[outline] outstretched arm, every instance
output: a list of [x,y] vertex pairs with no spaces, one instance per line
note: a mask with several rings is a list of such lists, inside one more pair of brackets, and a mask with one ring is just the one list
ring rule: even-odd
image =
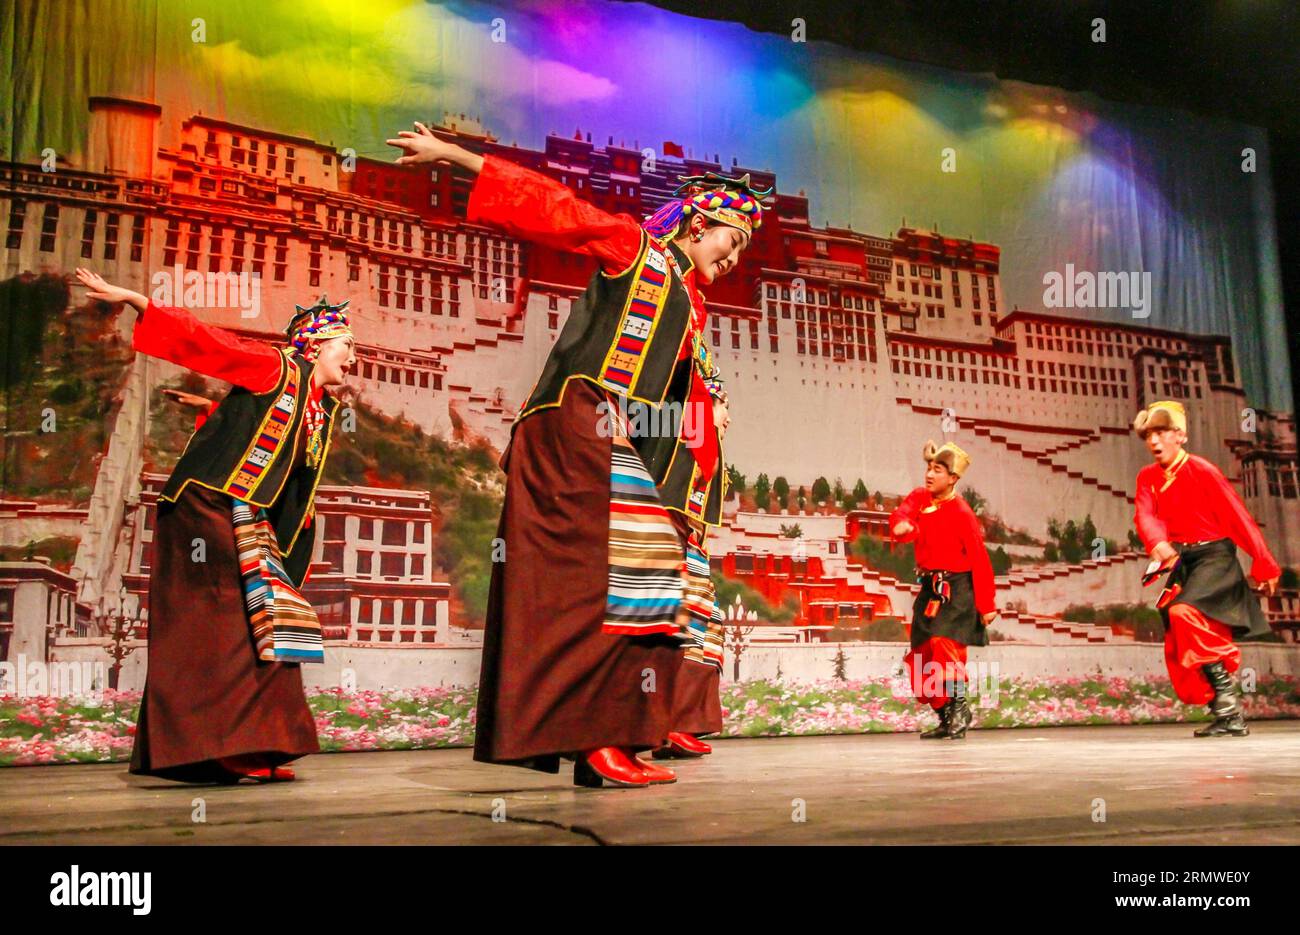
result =
[[470,194],[466,220],[491,224],[514,236],[562,250],[595,257],[607,272],[620,272],[629,267],[641,251],[642,233],[638,223],[627,215],[612,215],[578,196],[566,186],[542,174],[495,156],[483,157],[441,139],[421,123],[415,123],[416,131],[404,131],[386,143],[402,149],[405,154],[396,160],[397,164],[414,165],[445,161],[479,175]]
[[239,337],[230,331],[205,324],[184,309],[158,305],[139,293],[110,284],[89,270],[78,268],[76,274],[79,281],[88,288],[88,297],[110,302],[127,302],[139,312],[132,337],[133,350],[166,360],[207,376],[242,386],[255,393],[271,391],[279,382],[283,355],[263,342]]

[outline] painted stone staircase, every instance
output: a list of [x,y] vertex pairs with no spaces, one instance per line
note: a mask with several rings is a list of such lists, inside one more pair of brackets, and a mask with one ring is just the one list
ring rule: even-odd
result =
[[[999,445],[1009,451],[1078,482],[1129,503],[1134,502],[1126,489],[1118,488],[1087,473],[1073,468],[1062,460],[1062,456],[1080,451],[1089,445],[1098,443],[1104,434],[1115,430],[1107,428],[1087,430],[1073,441],[1040,448],[1036,448],[1015,440],[995,426],[974,417],[958,417],[956,421],[961,428]],[[896,397],[896,403],[909,407],[915,413],[929,416],[942,415],[942,408],[917,404],[907,397]]]
[[1118,488],[1082,471],[1072,468],[1059,457],[1064,454],[1077,451],[1088,445],[1100,441],[1101,433],[1094,430],[1087,436],[1077,441],[1037,450],[1031,448],[972,420],[958,419],[963,428],[968,428],[978,436],[984,437],[1021,456],[1046,467],[1055,473],[1062,473],[1071,479],[1127,502],[1133,502],[1126,489]]
[[1133,638],[1125,634],[1116,634],[1109,627],[1063,620],[1059,618],[1004,609],[992,625],[993,630],[1014,641],[1040,643],[1044,642],[1061,643],[1085,642],[1090,643],[1133,643]]

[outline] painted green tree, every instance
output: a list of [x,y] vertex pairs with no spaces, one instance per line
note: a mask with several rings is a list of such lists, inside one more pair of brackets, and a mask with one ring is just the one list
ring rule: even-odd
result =
[[789,509],[790,489],[787,479],[783,476],[778,476],[773,483],[773,491],[776,497],[777,502],[781,509]]

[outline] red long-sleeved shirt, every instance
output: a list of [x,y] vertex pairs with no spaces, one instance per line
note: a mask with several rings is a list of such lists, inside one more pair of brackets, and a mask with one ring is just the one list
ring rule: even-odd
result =
[[[498,157],[484,156],[484,164],[472,190],[467,209],[467,220],[492,224],[517,237],[557,249],[594,257],[608,275],[623,272],[637,259],[641,246],[642,227],[629,215],[608,213],[578,196],[567,187],[546,176]],[[703,331],[706,321],[704,296],[698,290],[694,267],[683,268],[683,279],[691,299],[696,329]],[[683,346],[679,359],[690,356],[691,349],[688,341]]]
[[1166,480],[1164,468],[1154,462],[1145,466],[1137,474],[1134,521],[1137,531],[1148,552],[1161,542],[1192,543],[1228,537],[1252,557],[1251,575],[1260,583],[1280,575],[1280,570],[1255,522],[1237,493],[1214,463],[1190,453],[1187,461],[1179,468],[1167,489],[1161,490]]
[[625,214],[613,215],[580,198],[570,189],[550,178],[504,159],[490,155],[484,157],[483,167],[471,191],[466,220],[491,224],[516,237],[597,259],[608,274],[624,271],[638,256],[641,244],[641,229],[634,219]]
[[[639,257],[643,236],[641,226],[628,214],[611,214],[580,198],[564,184],[497,156],[487,155],[472,189],[467,208],[467,221],[491,224],[516,237],[557,249],[594,257],[608,275],[626,271]],[[692,452],[705,472],[710,474],[718,456],[711,398],[698,372],[693,373],[686,419],[694,418],[693,413],[700,413],[704,421],[703,443]],[[694,266],[682,269],[682,277],[690,298],[694,328],[702,333],[706,322],[704,296],[698,291]],[[678,360],[689,358],[692,353],[691,341],[683,341]],[[687,436],[696,436],[688,421],[683,430]]]
[[266,343],[241,337],[228,330],[205,324],[184,309],[160,305],[151,300],[145,312],[137,319],[132,337],[132,347],[138,352],[166,360],[207,376],[241,386],[255,393],[264,393],[274,389],[280,378],[282,363],[281,353]]
[[890,531],[904,518],[915,528],[895,541],[914,542],[917,563],[922,569],[932,571],[971,572],[976,608],[981,615],[996,610],[994,577],[990,560],[984,544],[982,528],[977,517],[967,502],[958,495],[939,504],[931,512],[924,512],[933,502],[930,492],[922,486],[912,491],[891,514],[889,521]]

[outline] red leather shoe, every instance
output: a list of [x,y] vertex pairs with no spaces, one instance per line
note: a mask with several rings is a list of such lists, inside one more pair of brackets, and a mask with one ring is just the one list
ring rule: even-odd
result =
[[647,762],[634,755],[630,758],[639,766],[650,784],[669,784],[677,781],[676,775],[672,770]]
[[692,734],[674,732],[669,734],[670,741],[674,742],[688,750],[697,751],[699,755],[707,755],[712,753],[712,746]]
[[643,770],[626,751],[616,747],[604,747],[589,751],[577,757],[575,761],[574,780],[575,785],[600,789],[607,782],[613,786],[634,787],[644,787],[649,785],[650,781]]
[[664,746],[655,749],[651,755],[656,759],[685,758],[693,758],[700,757],[712,752],[712,748],[692,735],[680,732],[670,732],[667,736],[668,743]]
[[226,774],[218,781],[224,784],[235,784],[244,779],[250,779],[261,783],[293,781],[296,777],[292,769],[280,766],[270,767],[251,765],[257,762],[259,758],[241,756],[224,758],[215,761]]

